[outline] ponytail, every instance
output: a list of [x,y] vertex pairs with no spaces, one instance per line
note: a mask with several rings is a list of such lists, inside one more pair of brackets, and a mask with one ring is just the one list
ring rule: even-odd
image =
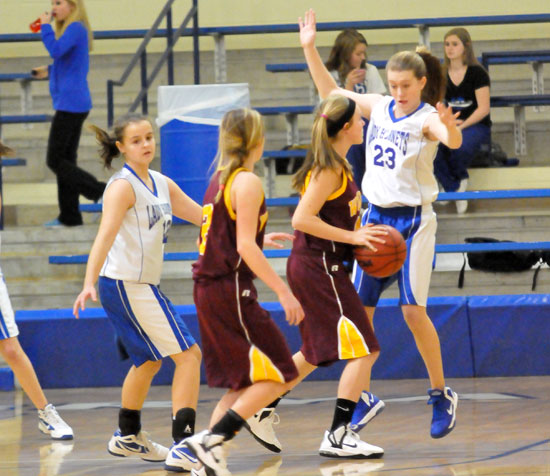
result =
[[125,130],[128,125],[132,123],[136,123],[144,121],[151,122],[145,115],[130,113],[118,118],[114,123],[112,135],[97,126],[93,125],[88,126],[91,131],[95,133],[96,139],[100,146],[99,153],[105,168],[109,169],[113,168],[111,164],[114,158],[119,157],[121,154],[117,146],[117,142],[123,142]]
[[333,95],[328,97],[318,106],[312,128],[312,133],[311,148],[309,149],[304,162],[292,179],[292,185],[295,190],[301,192],[305,184],[306,178],[309,172],[317,174],[322,170],[327,169],[335,169],[342,167],[347,173],[351,174],[351,167],[347,160],[339,156],[333,147],[331,141],[345,125],[352,122],[356,105],[352,99],[337,95]]
[[214,201],[217,203],[222,196],[226,184],[232,173],[240,167],[249,155],[251,150],[260,144],[264,139],[264,127],[261,116],[257,111],[246,108],[242,108],[229,111],[223,116],[220,127],[217,158],[216,156],[217,170],[221,170],[218,180],[219,182],[219,189]]
[[96,140],[100,146],[100,148],[98,151],[103,162],[105,168],[112,169],[112,162],[114,158],[120,156],[120,152],[116,144],[117,140],[116,137],[110,136],[107,132],[100,128],[94,125],[90,125],[89,128],[91,131],[95,133]]
[[446,77],[440,63],[439,59],[433,55],[424,47],[419,47],[417,50],[417,54],[421,57],[425,64],[427,81],[422,93],[422,100],[434,106],[445,98],[446,86]]

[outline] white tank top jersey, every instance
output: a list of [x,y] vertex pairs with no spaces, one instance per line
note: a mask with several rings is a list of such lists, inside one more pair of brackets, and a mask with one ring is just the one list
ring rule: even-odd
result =
[[426,139],[422,131],[425,121],[436,109],[429,104],[423,103],[412,113],[396,120],[393,112],[395,101],[392,96],[385,96],[373,107],[366,137],[366,171],[362,183],[362,192],[370,203],[382,207],[414,206],[431,204],[436,198],[438,193],[437,182],[433,172],[433,163],[439,142]]
[[113,175],[107,184],[107,188],[116,180],[124,179],[128,181],[133,188],[136,200],[134,206],[128,210],[123,220],[119,231],[99,275],[114,279],[159,285],[163,261],[164,244],[166,240],[167,233],[172,223],[172,211],[167,179],[160,173],[153,171],[149,171],[153,184],[153,191],[149,189],[131,168],[125,165],[123,169]]

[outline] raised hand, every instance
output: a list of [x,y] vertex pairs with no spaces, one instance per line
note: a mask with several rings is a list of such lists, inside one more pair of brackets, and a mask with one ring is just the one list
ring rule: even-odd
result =
[[301,17],[299,17],[300,41],[302,47],[304,48],[315,45],[316,29],[316,18],[315,13],[313,9],[309,9],[309,10],[305,12],[304,19],[303,21]]
[[452,127],[456,127],[461,121],[457,120],[460,113],[461,112],[453,113],[452,108],[453,107],[447,106],[446,107],[443,103],[439,102],[436,105],[436,107],[441,123],[448,128]]

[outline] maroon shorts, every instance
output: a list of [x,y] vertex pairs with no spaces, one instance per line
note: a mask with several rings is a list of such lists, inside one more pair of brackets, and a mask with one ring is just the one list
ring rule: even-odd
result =
[[288,382],[298,376],[287,342],[267,311],[260,306],[257,300],[257,292],[251,278],[237,279],[235,274],[222,279],[195,281],[194,296],[199,323],[208,385],[214,387],[230,388],[236,390],[247,387],[258,381],[269,380]]
[[304,309],[305,317],[300,326],[303,343],[301,350],[308,362],[316,366],[328,365],[336,361],[362,357],[380,349],[377,340],[360,299],[341,261],[327,253],[320,252],[308,254],[292,252],[287,263],[287,278],[292,291]]

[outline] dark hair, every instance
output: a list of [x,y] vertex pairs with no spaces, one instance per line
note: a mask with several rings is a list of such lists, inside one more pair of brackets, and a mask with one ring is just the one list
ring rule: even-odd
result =
[[123,142],[126,127],[130,124],[145,121],[152,123],[147,116],[135,113],[130,113],[117,119],[114,124],[112,135],[95,125],[88,125],[89,129],[95,133],[96,139],[100,146],[99,152],[105,168],[111,169],[112,168],[111,164],[114,158],[118,157],[121,153],[116,144],[117,142]]
[[[256,110],[245,108],[241,108],[226,112],[222,119],[219,131],[219,139],[217,156],[216,160],[217,166],[217,170],[222,170],[219,176],[219,184],[224,186],[233,172],[242,165],[249,155],[251,150],[260,144],[264,137],[264,127],[261,115]],[[215,198],[216,203],[221,198],[223,186],[221,187]]]
[[423,76],[427,78],[426,84],[422,92],[421,100],[434,106],[444,98],[446,85],[446,78],[443,72],[439,59],[432,55],[428,50],[423,47],[418,47],[417,52],[407,51],[399,52],[393,55],[389,60],[386,66],[386,71],[412,71],[415,77],[420,80]]
[[363,35],[356,30],[351,28],[349,29],[345,29],[339,33],[329,55],[329,58],[325,64],[329,71],[337,71],[341,83],[344,84],[347,76],[352,69],[349,65],[349,60],[357,44],[363,44],[368,47],[367,41]]
[[[453,28],[446,33],[444,37],[444,42],[448,37],[453,35],[458,37],[464,47],[463,62],[466,66],[479,65],[479,63],[475,55],[471,38],[469,31],[461,27],[457,27]],[[444,52],[444,65],[447,69],[450,62],[448,58]]]
[[[306,178],[310,170],[316,174],[325,169],[337,169],[339,165],[344,168],[347,172],[351,174],[351,166],[345,158],[339,156],[332,146],[331,140],[345,125],[353,123],[354,101],[342,95],[332,95],[325,99],[317,108],[312,129],[311,149],[309,149],[303,164],[293,177],[292,181],[292,185],[297,191],[301,191],[305,183]],[[340,128],[330,135],[328,131],[330,124]],[[351,118],[346,121],[344,120],[352,110]]]
[[5,156],[9,156],[14,154],[15,152],[14,150],[4,144],[0,141],[0,157]]

